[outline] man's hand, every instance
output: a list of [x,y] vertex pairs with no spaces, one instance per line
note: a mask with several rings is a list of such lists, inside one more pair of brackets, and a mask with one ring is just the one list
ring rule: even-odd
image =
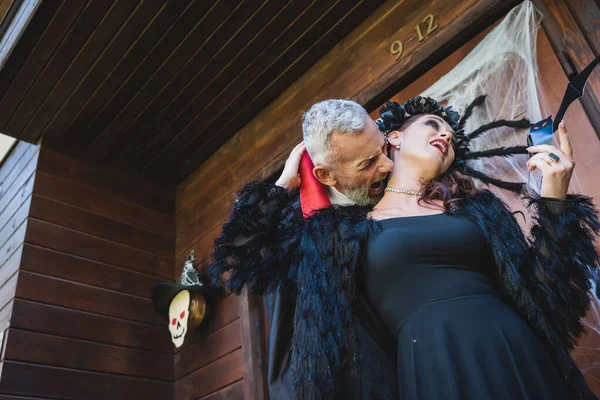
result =
[[284,169],[281,175],[275,184],[278,186],[291,190],[298,188],[300,185],[299,164],[300,164],[301,157],[305,150],[304,142],[297,144],[291,152],[290,155],[286,161]]
[[572,148],[570,143],[566,126],[564,121],[561,121],[559,127],[560,149],[549,145],[541,145],[528,148],[528,151],[535,154],[527,163],[530,170],[540,169],[542,172],[542,181],[541,196],[551,198],[562,200],[566,199],[569,184],[575,164]]

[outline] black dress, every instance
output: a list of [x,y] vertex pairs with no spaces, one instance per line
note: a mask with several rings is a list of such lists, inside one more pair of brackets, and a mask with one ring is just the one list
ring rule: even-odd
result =
[[492,274],[494,260],[490,249],[477,225],[464,218],[442,214],[424,216],[394,218],[380,221],[383,231],[370,242],[367,255],[366,288],[369,299],[387,325],[396,335],[398,343],[398,364],[399,396],[403,399],[435,400],[528,399],[567,399],[566,389],[547,351],[528,324],[500,297],[494,285]]

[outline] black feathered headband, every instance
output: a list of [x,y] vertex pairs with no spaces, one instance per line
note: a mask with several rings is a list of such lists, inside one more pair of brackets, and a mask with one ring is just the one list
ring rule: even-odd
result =
[[480,127],[467,135],[464,131],[464,127],[474,108],[481,105],[487,96],[483,95],[476,98],[465,110],[462,119],[458,112],[452,110],[451,106],[443,107],[435,100],[431,98],[418,96],[410,99],[402,105],[395,102],[388,102],[379,110],[380,118],[376,122],[380,130],[387,136],[390,132],[400,129],[403,124],[411,118],[423,114],[432,114],[438,116],[448,123],[455,133],[455,138],[453,145],[456,154],[453,166],[462,173],[479,179],[486,184],[492,184],[501,188],[517,192],[522,190],[524,183],[516,182],[507,182],[494,178],[474,169],[467,165],[468,160],[490,157],[500,156],[504,157],[519,154],[528,154],[525,146],[505,147],[476,152],[470,152],[469,143],[485,132],[504,126],[513,128],[524,129],[530,127],[530,121],[526,119],[513,121],[507,120],[494,121]]

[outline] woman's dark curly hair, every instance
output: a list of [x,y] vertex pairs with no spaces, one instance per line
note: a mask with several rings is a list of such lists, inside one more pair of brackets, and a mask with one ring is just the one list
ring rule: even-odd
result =
[[475,185],[473,179],[463,174],[454,168],[450,167],[448,171],[434,179],[424,182],[421,189],[422,195],[418,202],[437,207],[441,207],[435,202],[440,200],[444,203],[442,207],[444,212],[448,213],[452,211],[455,203],[462,199],[474,196],[478,190]]

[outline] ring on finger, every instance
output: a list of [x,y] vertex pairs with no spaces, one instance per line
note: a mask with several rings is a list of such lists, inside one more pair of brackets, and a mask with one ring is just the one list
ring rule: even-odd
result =
[[545,159],[546,163],[552,166],[554,163],[560,161],[560,157],[554,153],[549,153],[548,157],[549,158]]

